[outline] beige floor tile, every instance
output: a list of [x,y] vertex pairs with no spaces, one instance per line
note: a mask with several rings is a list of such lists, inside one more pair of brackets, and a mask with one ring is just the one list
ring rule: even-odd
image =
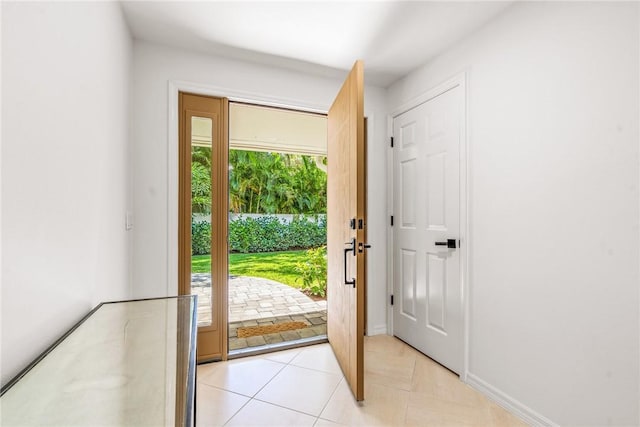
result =
[[349,427],[344,425],[320,418],[319,417],[313,427]]
[[388,354],[402,354],[408,350],[409,346],[400,340],[392,336],[386,335],[374,335],[376,336],[365,337],[365,352],[380,352]]
[[200,366],[198,373],[198,381],[202,383],[247,396],[252,397],[283,369],[286,365],[268,360],[253,357],[249,359],[239,359],[226,362],[218,362]]
[[491,421],[493,426],[502,427],[526,427],[529,425],[517,417],[513,415],[503,408],[493,402],[489,402],[489,410]]
[[456,374],[444,368],[437,363],[421,354],[416,360],[411,391],[430,395],[437,399],[464,405],[480,405],[487,404],[488,399],[479,392],[462,382]]
[[[406,420],[407,425],[432,425],[436,426],[473,425],[496,425],[491,413],[491,407],[493,403],[480,393],[462,382],[456,374],[444,368],[434,361],[423,355],[416,356],[416,358],[411,390],[412,390],[411,398],[408,406]],[[494,409],[496,420],[503,416],[501,412],[507,412],[498,406]]]
[[241,426],[245,427],[252,426],[313,426],[317,418],[305,414],[256,400],[252,400],[247,404],[225,425],[230,426]]
[[212,426],[222,426],[248,402],[250,398],[200,383],[197,384],[196,425],[205,427]]
[[[212,425],[221,424],[236,412],[227,425],[301,425],[332,426],[375,425],[396,426],[404,425],[419,426],[493,426],[524,427],[525,423],[462,382],[456,375],[401,341],[389,336],[375,336],[365,338],[365,402],[356,402],[340,371],[330,346],[326,344],[213,364],[198,366],[198,425]],[[246,396],[255,396],[248,403]],[[227,392],[234,391],[245,396]]]
[[340,375],[329,373],[288,365],[255,396],[256,399],[264,401],[312,415],[318,416],[336,388],[341,379]]
[[405,349],[399,352],[391,352],[387,353],[379,352],[367,352],[365,355],[365,384],[377,384],[409,391],[411,391],[416,358],[417,354]]
[[411,390],[419,392],[434,392],[443,388],[443,387],[450,388],[449,384],[460,380],[453,372],[449,371],[434,361],[425,356],[416,358],[414,369],[414,373]]
[[431,394],[416,393],[412,393],[410,399],[407,409],[405,425],[414,426],[491,426],[491,420],[489,412],[488,402],[483,402],[479,404],[468,404],[459,400],[453,401],[443,398],[439,398]]
[[332,350],[330,344],[326,343],[326,344],[317,345],[304,348],[290,363],[291,365],[342,375],[342,371]]
[[269,360],[286,364],[290,363],[303,349],[301,348],[296,348],[294,349],[286,350],[263,354],[262,358]]
[[343,378],[320,416],[321,418],[345,425],[352,426],[397,426],[403,424],[410,393],[406,391],[374,384],[365,383],[365,400],[361,402],[356,402],[346,381]]

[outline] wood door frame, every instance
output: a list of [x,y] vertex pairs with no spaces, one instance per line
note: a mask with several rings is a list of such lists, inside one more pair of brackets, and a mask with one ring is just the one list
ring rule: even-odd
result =
[[231,102],[240,102],[257,104],[269,107],[285,108],[314,113],[327,114],[329,106],[313,104],[307,102],[275,97],[269,97],[262,94],[239,91],[231,88],[200,84],[186,81],[170,80],[168,84],[168,102],[167,106],[168,116],[167,173],[167,236],[166,295],[178,295],[178,210],[179,202],[178,197],[179,191],[178,187],[179,161],[178,149],[179,145],[179,115],[178,104],[179,92],[186,92],[198,95],[226,98]]
[[[468,95],[468,72],[464,71],[437,85],[395,108],[387,117],[388,138],[393,137],[393,122],[399,115],[452,89],[459,86],[463,92],[463,104],[460,111],[462,115],[460,134],[460,194],[459,198],[460,210],[460,277],[462,289],[462,299],[463,329],[462,333],[463,357],[463,365],[460,377],[463,382],[468,382],[469,366],[469,318],[470,290],[469,274],[470,268],[469,261],[471,254],[470,238],[471,234],[468,211],[469,201],[469,144],[467,131],[469,122]],[[387,168],[388,172],[387,187],[387,203],[389,215],[394,215],[394,157],[395,151],[389,146],[387,153]],[[393,294],[393,280],[394,266],[393,257],[395,246],[393,228],[388,222],[387,240],[390,244],[391,250],[387,251],[387,286],[388,296]],[[387,317],[388,321],[387,327],[391,335],[393,335],[393,307],[388,301]]]
[[208,118],[212,125],[211,166],[211,250],[211,302],[209,306],[211,311],[211,322],[207,325],[198,326],[197,338],[198,344],[198,362],[222,359],[226,360],[228,352],[228,287],[224,284],[228,279],[228,247],[227,243],[228,227],[228,104],[227,98],[198,95],[180,91],[178,100],[179,113],[183,122],[178,139],[179,162],[178,227],[178,295],[191,295],[192,288],[191,275],[192,271],[191,261],[192,205],[191,196],[192,174],[192,117]]

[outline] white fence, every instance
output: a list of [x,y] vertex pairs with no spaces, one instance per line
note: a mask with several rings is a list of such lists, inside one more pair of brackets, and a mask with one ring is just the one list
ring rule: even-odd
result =
[[[229,213],[229,221],[233,221],[239,218],[251,218],[272,217],[276,217],[282,222],[287,224],[291,222],[297,216],[305,216],[308,220],[313,222],[321,220],[326,218],[326,214],[311,214],[307,215],[297,214],[253,214],[243,213],[239,214],[233,213]],[[193,222],[206,222],[210,223],[211,219],[211,215],[199,214],[193,214]]]

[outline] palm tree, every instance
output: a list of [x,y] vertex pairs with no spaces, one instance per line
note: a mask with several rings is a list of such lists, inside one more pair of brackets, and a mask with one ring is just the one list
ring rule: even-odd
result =
[[230,191],[230,209],[237,213],[286,213],[307,214],[322,213],[326,211],[326,173],[320,170],[312,157],[287,154],[231,150],[229,155],[230,165],[229,185]]

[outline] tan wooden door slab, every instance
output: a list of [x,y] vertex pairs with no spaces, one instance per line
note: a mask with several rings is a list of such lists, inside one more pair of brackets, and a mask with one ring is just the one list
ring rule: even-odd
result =
[[327,332],[329,341],[356,400],[364,400],[364,314],[366,281],[365,276],[365,230],[366,226],[365,159],[364,95],[363,63],[357,60],[328,112],[328,162],[327,207],[328,234],[327,238],[328,258],[327,304],[328,310]]

